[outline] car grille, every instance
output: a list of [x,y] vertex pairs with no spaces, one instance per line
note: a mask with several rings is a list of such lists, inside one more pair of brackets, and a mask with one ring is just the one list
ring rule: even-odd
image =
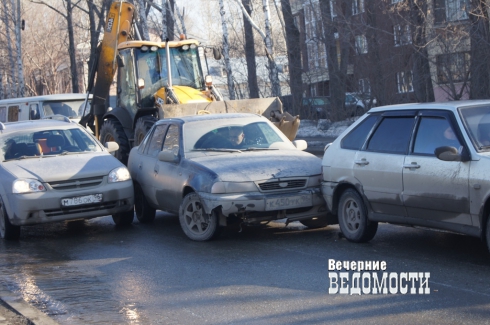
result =
[[99,185],[102,181],[104,177],[102,176],[99,176],[95,177],[79,179],[62,181],[53,182],[48,183],[53,189],[58,190],[69,190],[81,188],[91,187]]
[[77,206],[65,207],[62,209],[56,209],[44,210],[47,217],[50,217],[62,215],[67,215],[82,212],[89,212],[115,208],[119,201],[110,201],[108,202],[103,202],[95,204]]
[[307,179],[305,178],[301,178],[303,179],[288,179],[274,180],[256,184],[259,186],[260,190],[264,192],[273,191],[277,191],[294,189],[298,189],[305,188],[307,183]]

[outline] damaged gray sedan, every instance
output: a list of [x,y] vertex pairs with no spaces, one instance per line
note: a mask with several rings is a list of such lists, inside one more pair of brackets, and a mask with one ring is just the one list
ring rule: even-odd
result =
[[160,120],[151,129],[139,147],[133,148],[130,154],[128,165],[135,187],[135,208],[137,217],[141,223],[154,221],[156,209],[178,214],[183,232],[192,240],[205,241],[217,236],[222,228],[235,221],[251,224],[257,224],[279,219],[298,221],[311,228],[327,226],[326,206],[320,190],[321,178],[321,159],[303,151],[307,144],[302,140],[292,142],[264,117],[252,114],[213,114]]

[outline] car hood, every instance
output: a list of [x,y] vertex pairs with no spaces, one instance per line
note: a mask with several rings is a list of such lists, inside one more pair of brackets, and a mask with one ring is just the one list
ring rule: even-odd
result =
[[75,154],[60,156],[40,158],[34,158],[18,160],[14,160],[2,163],[2,167],[17,178],[34,178],[45,182],[84,178],[107,175],[113,169],[122,165],[116,158],[106,153],[87,153],[83,154]]
[[228,153],[221,155],[195,157],[190,160],[201,165],[217,174],[218,178],[222,181],[255,181],[274,178],[295,177],[304,177],[321,174],[321,159],[311,154],[305,152],[292,150],[272,150],[268,151],[260,151],[236,153]]

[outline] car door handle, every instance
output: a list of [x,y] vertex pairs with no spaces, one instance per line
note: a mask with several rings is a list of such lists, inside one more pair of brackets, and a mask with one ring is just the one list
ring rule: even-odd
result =
[[420,168],[420,165],[415,162],[410,163],[412,164],[404,164],[403,167],[406,168]]
[[360,160],[357,160],[353,161],[356,163],[354,164],[361,165],[367,165],[370,163],[364,158]]

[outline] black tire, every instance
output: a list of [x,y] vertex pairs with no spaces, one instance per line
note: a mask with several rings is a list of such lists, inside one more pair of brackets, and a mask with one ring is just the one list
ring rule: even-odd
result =
[[486,243],[488,251],[490,252],[490,215],[487,219],[486,225],[485,238]]
[[150,223],[154,221],[156,213],[156,209],[150,206],[147,201],[144,192],[139,184],[134,184],[135,194],[135,210],[136,216],[140,223]]
[[212,239],[220,233],[219,221],[217,213],[214,211],[210,214],[206,214],[199,197],[197,193],[190,193],[185,196],[179,210],[179,220],[182,229],[188,238],[195,241],[207,241]]
[[131,209],[131,210],[124,212],[113,214],[112,217],[115,224],[119,227],[123,227],[131,225],[134,219],[134,209]]
[[322,217],[313,218],[304,220],[300,220],[300,223],[309,228],[312,229],[322,228],[327,226],[328,224],[327,218],[322,216]]
[[146,135],[153,125],[157,120],[155,117],[151,116],[143,116],[136,121],[134,132],[134,146],[138,146]]
[[18,240],[20,237],[20,232],[21,228],[20,226],[16,226],[11,224],[8,216],[4,207],[0,205],[0,237],[7,240]]
[[375,236],[378,226],[378,222],[369,221],[367,215],[367,209],[360,195],[354,189],[348,189],[342,193],[339,203],[338,212],[338,218],[340,229],[347,240],[354,242],[366,242],[371,240]]
[[109,141],[114,141],[118,143],[119,149],[112,154],[125,165],[127,165],[128,158],[130,150],[130,146],[129,141],[120,122],[115,119],[106,119],[103,124],[100,131],[100,141],[103,145]]

